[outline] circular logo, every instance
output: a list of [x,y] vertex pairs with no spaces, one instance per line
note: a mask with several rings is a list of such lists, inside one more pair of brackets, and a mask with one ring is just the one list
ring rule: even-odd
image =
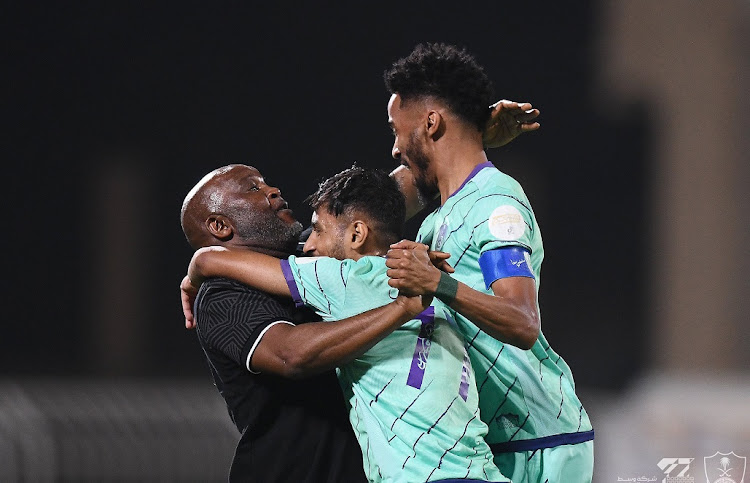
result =
[[504,205],[496,208],[492,213],[488,221],[489,229],[491,234],[500,240],[507,241],[519,239],[525,232],[526,226],[522,216],[518,209],[510,205]]

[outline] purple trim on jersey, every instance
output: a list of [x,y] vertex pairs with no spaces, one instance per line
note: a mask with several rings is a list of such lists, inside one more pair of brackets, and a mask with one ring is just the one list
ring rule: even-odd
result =
[[[467,349],[468,343],[464,343],[464,357],[462,367],[462,375],[459,387],[459,396],[466,402],[468,398],[469,380],[471,376],[471,364]],[[456,332],[461,333],[454,318],[453,318],[449,312],[444,311],[445,318],[449,324]]]
[[296,281],[295,281],[290,263],[288,260],[281,260],[281,269],[286,281],[290,291],[291,296],[294,302],[296,307],[302,307],[305,305],[300,295]]
[[484,252],[480,256],[479,263],[485,282],[486,288],[489,289],[492,283],[498,279],[512,277],[526,277],[535,278],[529,266],[527,255],[529,251],[522,247],[513,245],[502,247]]
[[416,388],[421,388],[427,360],[429,353],[434,327],[434,307],[430,306],[424,311],[417,315],[415,319],[420,320],[422,323],[413,356],[410,371],[407,378],[407,385]]
[[464,357],[463,361],[462,370],[461,380],[459,388],[459,396],[465,401],[467,401],[468,396],[470,372],[470,361],[468,353],[464,347]]
[[486,167],[492,167],[494,166],[491,162],[487,161],[488,162],[481,163],[475,166],[475,167],[469,175],[463,182],[458,189],[453,192],[448,198],[452,197],[454,195],[458,192],[475,176],[483,169]]
[[497,443],[489,445],[494,455],[502,453],[506,453],[528,451],[551,448],[564,445],[576,444],[594,440],[594,430],[572,433],[566,433],[527,440],[510,441],[502,443]]
[[[465,479],[445,479],[443,480],[439,480],[440,483],[464,483],[468,482],[471,483],[487,482],[487,480]],[[510,483],[509,480],[504,480],[504,482],[496,481],[498,482],[488,482],[491,483]]]

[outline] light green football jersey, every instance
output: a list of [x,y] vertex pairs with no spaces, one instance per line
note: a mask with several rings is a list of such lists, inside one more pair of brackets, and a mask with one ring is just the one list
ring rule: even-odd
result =
[[[492,461],[493,455],[484,438],[488,428],[479,416],[477,391],[464,339],[455,328],[455,321],[447,319],[445,306],[438,301],[433,306],[386,337],[357,359],[336,370],[349,407],[350,421],[362,450],[365,472],[370,481],[399,482],[419,482],[453,478],[465,478],[507,482]],[[369,256],[356,261],[317,257],[292,257],[281,264],[295,302],[312,307],[327,321],[339,320],[393,302],[398,291],[387,285],[385,258]]]
[[[490,427],[486,440],[496,453],[534,449],[589,440],[593,438],[592,427],[586,411],[576,395],[572,373],[565,361],[552,349],[541,331],[535,345],[529,350],[523,350],[494,339],[461,314],[453,312],[458,325],[469,344],[468,348],[475,374],[479,394],[481,419]],[[428,244],[432,249],[451,253],[449,262],[455,269],[454,278],[478,291],[493,294],[485,282],[479,262],[480,256],[488,251],[507,246],[520,246],[530,253],[525,260],[534,276],[538,294],[541,268],[544,253],[541,233],[530,204],[522,188],[517,181],[496,169],[491,163],[483,163],[476,168],[460,188],[422,222],[416,241]]]

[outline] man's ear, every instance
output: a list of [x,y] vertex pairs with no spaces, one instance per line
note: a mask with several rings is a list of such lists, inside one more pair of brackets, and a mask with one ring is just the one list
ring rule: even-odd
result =
[[348,241],[352,250],[359,251],[364,245],[369,233],[369,227],[363,220],[354,220],[349,227],[349,237]]
[[230,220],[223,215],[213,214],[206,219],[206,227],[209,233],[214,237],[222,241],[229,240],[233,235],[233,227]]
[[443,135],[445,128],[445,120],[440,112],[436,110],[430,110],[427,115],[425,123],[426,131],[428,137],[435,141],[437,141]]

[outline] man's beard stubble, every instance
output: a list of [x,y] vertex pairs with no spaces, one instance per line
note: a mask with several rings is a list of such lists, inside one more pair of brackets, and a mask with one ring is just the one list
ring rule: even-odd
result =
[[415,182],[416,187],[423,200],[431,200],[438,194],[439,190],[436,180],[431,180],[426,177],[427,170],[431,162],[424,152],[417,144],[413,135],[409,144],[406,148],[404,154],[413,166],[412,172]]
[[263,247],[275,251],[292,254],[296,251],[300,236],[303,230],[302,225],[298,220],[291,224],[286,223],[275,214],[271,216],[243,216],[240,220],[237,230],[239,236],[248,241],[253,241],[254,246]]

